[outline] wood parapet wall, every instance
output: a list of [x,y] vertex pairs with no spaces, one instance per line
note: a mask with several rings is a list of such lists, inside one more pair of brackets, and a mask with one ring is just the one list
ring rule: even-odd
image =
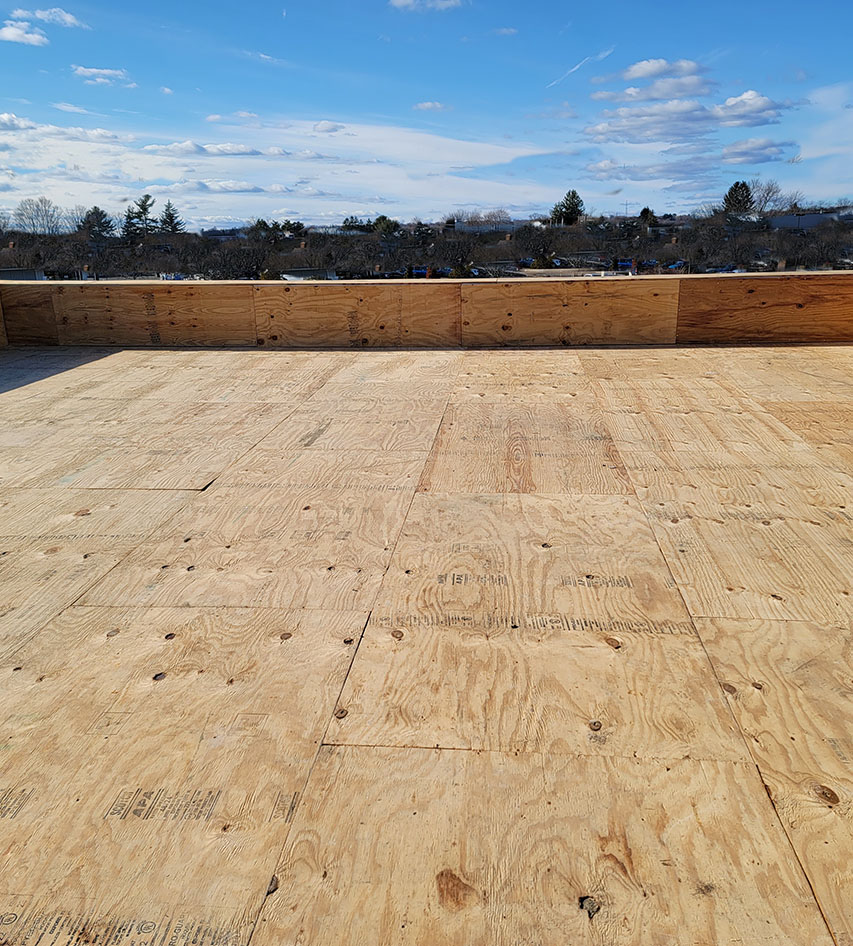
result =
[[49,345],[310,348],[538,347],[600,345],[668,345],[853,341],[853,273],[799,274],[478,280],[306,282],[170,282],[166,281],[0,282],[0,345]]

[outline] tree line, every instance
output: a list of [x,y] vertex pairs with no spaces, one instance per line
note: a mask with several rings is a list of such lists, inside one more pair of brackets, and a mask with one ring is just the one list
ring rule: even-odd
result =
[[648,205],[635,216],[605,217],[587,209],[578,190],[569,190],[548,215],[500,229],[512,219],[507,211],[452,213],[449,219],[433,224],[417,221],[405,224],[382,215],[372,220],[350,215],[338,227],[314,229],[297,220],[257,219],[245,227],[205,234],[188,233],[176,207],[168,200],[158,215],[155,201],[146,193],[132,203],[118,220],[97,206],[64,211],[46,198],[23,201],[12,215],[0,216],[0,267],[37,268],[58,279],[82,272],[106,277],[179,273],[215,278],[277,278],[281,272],[330,271],[353,278],[383,273],[403,276],[501,274],[509,263],[542,268],[565,266],[595,270],[620,268],[634,260],[644,272],[666,272],[677,266],[699,272],[721,267],[813,266],[843,264],[853,251],[853,229],[847,222],[827,220],[813,230],[797,232],[770,229],[767,216],[789,210],[828,209],[807,207],[801,195],[784,193],[775,181],[735,181],[717,202],[690,216],[659,215]]
[[21,200],[11,215],[0,214],[0,229],[7,230],[14,228],[20,232],[34,235],[55,236],[68,233],[80,233],[95,241],[105,241],[111,239],[135,240],[155,233],[174,234],[186,232],[186,226],[174,204],[168,199],[160,215],[154,214],[153,207],[156,202],[150,194],[145,194],[129,205],[121,218],[115,218],[97,205],[87,208],[80,206],[70,209],[63,208],[44,196]]

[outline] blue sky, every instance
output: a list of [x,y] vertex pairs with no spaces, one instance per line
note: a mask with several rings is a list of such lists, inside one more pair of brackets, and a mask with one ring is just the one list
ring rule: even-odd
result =
[[349,214],[435,219],[458,210],[507,208],[516,218],[547,210],[570,186],[579,189],[589,210],[636,213],[646,203],[659,212],[691,210],[719,197],[733,180],[761,176],[820,201],[853,196],[853,68],[849,54],[853,5],[836,0],[813,3],[684,2],[576,4],[498,0],[314,0],[306,3],[162,1],[123,5],[70,0],[67,6],[0,7],[0,210],[41,193],[66,206],[98,204],[114,213],[145,191],[162,205],[169,197],[196,227],[263,216],[332,223]]

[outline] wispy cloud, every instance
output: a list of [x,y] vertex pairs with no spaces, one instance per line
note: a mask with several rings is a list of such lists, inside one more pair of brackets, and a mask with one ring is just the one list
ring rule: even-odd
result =
[[29,11],[22,9],[16,9],[11,13],[11,17],[16,20],[31,20],[35,19],[43,22],[68,28],[90,29],[91,28],[72,14],[59,7],[54,7],[49,9]]
[[86,84],[95,85],[112,85],[119,81],[129,81],[129,76],[126,70],[122,69],[97,68],[72,65],[71,68],[74,75],[79,78],[83,78]]
[[426,10],[433,10],[442,11],[447,10],[461,6],[461,0],[389,0],[390,6],[398,9],[411,11]]
[[573,66],[557,79],[547,85],[546,88],[551,88],[559,84],[571,75],[576,72],[588,63],[593,62],[601,61],[610,56],[615,51],[615,46],[600,52],[593,56],[587,56]]
[[412,109],[422,111],[442,111],[449,110],[450,107],[438,101],[424,101],[414,105]]
[[91,114],[88,109],[69,103],[59,102],[61,103],[52,103],[52,107],[64,112],[82,114]]

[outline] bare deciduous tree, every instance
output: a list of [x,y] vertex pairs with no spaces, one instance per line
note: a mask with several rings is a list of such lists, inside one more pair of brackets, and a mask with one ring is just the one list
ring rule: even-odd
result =
[[15,225],[22,231],[34,234],[57,235],[65,230],[65,214],[61,207],[55,204],[48,197],[42,196],[34,199],[30,198],[22,200],[18,205],[14,214]]

